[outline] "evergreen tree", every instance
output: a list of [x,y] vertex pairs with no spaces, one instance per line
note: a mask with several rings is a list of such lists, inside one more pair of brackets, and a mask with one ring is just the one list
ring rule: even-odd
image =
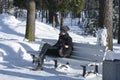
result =
[[80,13],[84,6],[85,0],[72,0],[70,3],[70,10],[74,13],[76,14]]
[[63,26],[64,22],[65,15],[69,12],[70,4],[70,0],[68,1],[64,0],[60,0],[62,1],[60,2],[58,8],[61,14],[60,24],[60,28]]
[[14,0],[13,3],[14,6],[24,9],[25,8],[27,8],[27,1],[29,0]]
[[[52,26],[55,27],[56,27],[56,26],[58,23],[58,21],[56,21],[57,19],[56,13],[58,12],[58,5],[59,1],[57,0],[46,0],[47,7],[49,11],[49,23],[52,23]],[[54,5],[53,6],[53,4],[54,4]]]
[[83,8],[84,2],[84,0],[71,0],[67,1],[65,0],[61,0],[61,3],[59,4],[59,8],[58,8],[61,13],[61,21],[60,25],[62,28],[64,21],[65,16],[69,11],[73,11],[72,12],[77,14],[80,13]]

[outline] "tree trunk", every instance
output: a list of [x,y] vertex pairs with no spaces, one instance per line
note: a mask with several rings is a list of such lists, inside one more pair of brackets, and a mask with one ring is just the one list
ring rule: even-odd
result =
[[55,19],[55,15],[53,15],[53,18],[52,27],[55,27],[56,24]]
[[27,16],[26,30],[25,38],[26,38],[30,41],[35,41],[35,5],[36,5],[34,0],[29,0],[28,3]]
[[61,30],[61,26],[62,28],[64,24],[64,17],[65,17],[64,13],[61,13],[61,17],[60,24],[60,28]]
[[104,3],[104,0],[99,0],[99,28],[104,28],[103,25],[104,16],[103,15],[103,11],[104,5],[103,7]]
[[0,15],[2,12],[2,6],[0,4]]
[[48,10],[46,10],[46,23],[48,23],[48,18],[49,20],[48,15]]
[[55,27],[57,27],[59,25],[58,16],[57,12],[56,14],[55,12],[55,24],[56,22]]
[[[119,21],[119,25],[118,36],[118,44],[120,44],[120,19]],[[120,14],[119,15],[120,17]]]
[[120,44],[120,0],[119,2],[119,25],[118,36],[118,44]]
[[3,3],[4,2],[0,1],[0,15],[2,13],[3,9]]
[[113,30],[112,32],[113,28],[112,29],[113,23],[112,19],[113,15],[113,0],[104,0],[104,10],[103,8],[104,12],[103,10],[104,20],[104,27],[106,27],[107,31],[107,45],[109,50],[113,50]]
[[49,23],[53,23],[53,17],[54,11],[50,11],[49,9]]
[[112,19],[113,15],[113,0],[99,0],[99,26],[101,29],[106,28],[107,30],[107,37],[106,42],[107,40],[107,46],[109,50],[113,50],[113,30],[112,32],[113,28],[112,29],[113,23]]

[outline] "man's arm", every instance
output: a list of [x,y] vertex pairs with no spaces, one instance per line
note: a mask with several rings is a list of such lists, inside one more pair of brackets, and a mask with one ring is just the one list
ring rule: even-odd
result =
[[65,48],[68,48],[73,46],[72,39],[70,36],[67,40],[67,43],[65,44]]

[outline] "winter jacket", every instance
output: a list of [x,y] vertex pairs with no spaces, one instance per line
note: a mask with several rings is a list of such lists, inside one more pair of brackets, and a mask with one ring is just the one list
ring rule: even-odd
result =
[[[59,53],[61,57],[70,57],[70,54],[71,56],[73,46],[72,39],[67,32],[65,35],[59,35],[59,38],[57,42],[54,46],[55,48],[56,46],[59,50]],[[66,47],[67,46],[69,47]]]

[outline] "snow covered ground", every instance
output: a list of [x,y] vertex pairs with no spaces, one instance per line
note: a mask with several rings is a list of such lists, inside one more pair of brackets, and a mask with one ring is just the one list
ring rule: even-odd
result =
[[[42,71],[32,71],[31,69],[35,67],[34,63],[33,65],[32,63],[32,59],[28,52],[26,51],[37,50],[38,50],[40,45],[40,42],[42,38],[53,39],[58,39],[59,30],[51,27],[52,26],[47,25],[36,20],[36,34],[35,32],[36,37],[36,41],[34,42],[29,42],[25,39],[24,38],[26,26],[25,27],[26,23],[25,21],[21,21],[17,19],[13,16],[5,14],[1,14],[0,17],[0,80],[102,80],[101,74],[97,75],[91,74],[89,75],[85,78],[80,75],[82,75],[82,71],[80,67],[79,66],[69,65],[67,69],[65,68],[60,69],[59,66],[56,70],[55,68],[54,70],[53,61],[45,61],[44,68],[44,70]],[[79,42],[86,43],[95,44],[97,43],[97,39],[94,37],[87,37],[81,36],[71,32],[74,28],[72,27],[69,28],[72,29],[69,33],[71,37],[72,37],[74,42]],[[115,39],[114,42],[114,52],[118,55],[120,52],[120,45],[116,43],[118,42]],[[80,30],[78,29],[80,28],[76,29],[78,27],[75,27],[75,30]],[[117,59],[120,59],[120,56],[117,56]],[[102,71],[102,67],[100,67],[100,72]],[[110,55],[109,55],[108,57],[114,57]]]

